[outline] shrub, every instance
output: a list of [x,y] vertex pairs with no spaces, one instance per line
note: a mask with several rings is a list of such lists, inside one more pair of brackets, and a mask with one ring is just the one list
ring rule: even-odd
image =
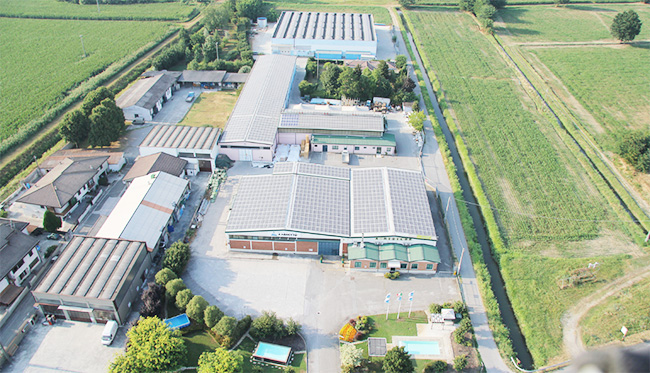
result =
[[182,242],[178,241],[171,245],[166,251],[163,258],[163,267],[169,268],[178,276],[180,276],[184,270],[190,258],[190,250],[189,245]]
[[292,336],[298,334],[302,328],[301,325],[292,318],[290,318],[287,322],[286,328],[285,328],[287,336]]
[[177,277],[175,273],[168,268],[163,268],[155,274],[155,282],[160,285],[165,286],[172,280],[177,279]]
[[5,210],[1,210],[0,208],[0,218],[7,218],[8,216],[8,212]]
[[46,231],[51,232],[56,232],[62,225],[61,218],[57,216],[52,212],[50,210],[46,210],[43,217],[43,225]]
[[461,301],[456,301],[453,305],[454,312],[463,315],[467,312],[465,304]]
[[459,355],[454,358],[453,365],[454,370],[459,371],[463,370],[467,365],[467,356],[465,355]]
[[197,322],[203,324],[204,322],[204,317],[205,311],[210,304],[201,296],[194,296],[189,302],[186,307],[186,311],[188,316]]
[[429,305],[429,310],[431,314],[436,314],[440,313],[442,308],[443,308],[442,305],[436,304],[437,303],[433,303]]
[[59,246],[57,245],[50,245],[46,250],[45,254],[45,258],[49,258],[56,249]]
[[235,340],[239,340],[249,329],[250,328],[252,323],[252,319],[250,315],[246,315],[246,316],[239,320],[237,323],[235,327],[235,331],[233,336]]
[[176,299],[176,305],[179,310],[184,311],[192,298],[193,298],[193,295],[190,289],[185,289],[178,292],[175,299]]
[[147,317],[156,316],[161,317],[163,312],[163,301],[164,291],[162,286],[157,284],[153,282],[149,282],[147,288],[142,292],[141,299],[143,303],[140,309],[140,313],[143,317]]
[[286,336],[286,332],[283,321],[277,317],[275,312],[269,311],[263,311],[263,315],[252,321],[252,328],[251,332],[255,337],[256,339],[267,340],[276,340]]
[[170,280],[165,286],[167,296],[171,299],[175,299],[178,293],[183,290],[187,288],[182,279],[178,278],[176,278],[176,279]]
[[224,314],[217,306],[211,305],[205,308],[204,313],[204,322],[207,327],[211,329],[215,326],[224,315]]
[[224,337],[232,337],[235,333],[236,328],[237,324],[237,320],[233,317],[227,316],[223,316],[219,321],[213,328],[212,330],[217,334]]
[[391,280],[398,279],[400,276],[400,272],[398,271],[394,271],[396,272],[386,272],[384,275],[384,277],[389,279]]
[[414,368],[412,363],[410,359],[410,355],[406,352],[404,347],[394,347],[393,349],[389,350],[386,354],[382,365],[383,369],[386,373],[409,373],[414,372]]
[[447,363],[444,361],[438,360],[434,360],[436,361],[431,361],[425,365],[424,370],[423,368],[423,373],[441,373],[446,371],[447,369]]

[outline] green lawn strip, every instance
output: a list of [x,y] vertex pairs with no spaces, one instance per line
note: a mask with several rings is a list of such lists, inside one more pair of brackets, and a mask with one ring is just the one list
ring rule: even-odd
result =
[[182,2],[158,2],[143,4],[100,4],[99,13],[96,3],[84,5],[55,0],[0,0],[0,16],[7,17],[42,18],[71,19],[139,20],[185,20],[198,13],[198,7],[194,4],[186,4]]
[[582,338],[586,346],[592,347],[615,341],[621,340],[622,336],[621,327],[624,326],[629,329],[627,335],[629,337],[637,333],[645,332],[650,329],[650,314],[648,311],[647,302],[638,302],[639,299],[650,300],[650,280],[648,278],[621,291],[615,295],[605,299],[606,300],[589,310],[580,323],[582,334]]
[[397,319],[397,313],[390,313],[387,321],[385,315],[368,316],[371,321],[372,329],[369,334],[368,337],[386,338],[388,343],[392,343],[392,336],[417,336],[416,324],[427,324],[427,315],[422,311],[411,312],[411,317],[407,318],[409,312],[403,313],[405,312],[400,313],[400,319]]
[[[258,364],[253,364],[250,359],[257,343],[247,336],[235,350],[242,355],[244,359],[243,364],[244,362],[243,371],[246,372],[251,372],[254,366],[261,366],[264,373],[276,373],[279,371],[277,367],[271,366],[262,366]],[[298,354],[297,355],[294,350],[294,358],[291,366],[296,368],[298,372],[307,372],[307,363],[304,353]]]
[[308,4],[280,1],[282,2],[271,2],[276,6],[278,10],[309,11],[328,12],[364,13],[368,13],[373,14],[375,23],[390,25],[392,23],[389,12],[386,8],[379,6],[361,6],[356,3],[353,5],[334,5]]
[[187,358],[187,366],[198,367],[198,359],[202,353],[215,351],[218,346],[218,344],[207,331],[202,330],[200,331],[196,331],[183,335],[188,353]]

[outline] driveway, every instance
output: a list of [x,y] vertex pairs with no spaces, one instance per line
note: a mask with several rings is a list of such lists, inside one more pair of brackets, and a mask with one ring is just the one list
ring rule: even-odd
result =
[[[163,104],[162,109],[155,115],[151,121],[147,121],[147,123],[171,125],[174,125],[180,122],[185,116],[192,106],[198,96],[202,91],[202,89],[198,87],[184,87],[174,92],[172,98]],[[190,102],[186,102],[185,100],[189,92],[195,92],[195,99]]]
[[[203,225],[192,244],[192,257],[183,278],[195,295],[202,295],[210,302],[217,305],[227,314],[240,318],[247,314],[258,316],[264,310],[273,310],[282,318],[292,317],[302,324],[308,350],[308,361],[310,372],[334,372],[339,370],[338,331],[347,319],[359,315],[383,314],[386,310],[384,300],[386,294],[415,291],[413,310],[425,310],[430,303],[460,300],[456,279],[448,275],[424,276],[407,275],[395,281],[386,280],[381,273],[352,271],[348,268],[343,268],[338,260],[319,262],[316,258],[291,255],[275,257],[265,254],[231,252],[227,250],[225,232],[230,201],[240,177],[231,173],[215,202],[210,207],[204,218]],[[391,304],[391,312],[397,312],[396,304]]]

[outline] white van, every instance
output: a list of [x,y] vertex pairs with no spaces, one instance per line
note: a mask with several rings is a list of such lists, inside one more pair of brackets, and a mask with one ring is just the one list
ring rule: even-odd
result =
[[102,333],[102,344],[106,345],[110,345],[114,339],[116,335],[118,329],[118,325],[116,321],[112,320],[111,320],[106,323],[106,324],[104,329]]

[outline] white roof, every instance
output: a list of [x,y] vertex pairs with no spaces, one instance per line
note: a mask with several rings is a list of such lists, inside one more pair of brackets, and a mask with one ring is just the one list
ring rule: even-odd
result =
[[274,30],[273,38],[278,39],[309,39],[332,40],[361,41],[376,41],[373,16],[369,14],[345,13],[338,13],[298,11],[283,11]]
[[384,120],[382,115],[378,114],[364,113],[364,114],[308,112],[285,110],[282,115],[279,127],[283,128],[325,130],[367,131],[383,133],[384,129]]
[[220,129],[213,127],[197,127],[185,126],[163,125],[152,126],[154,127],[144,139],[139,147],[169,148],[180,149],[205,150],[210,150],[215,148],[219,137]]
[[228,120],[220,143],[231,142],[251,142],[272,145],[274,141],[282,110],[284,109],[295,69],[296,57],[280,55],[265,55],[258,58],[253,67],[246,83]]
[[157,172],[144,176],[135,178],[104,223],[96,236],[103,238],[116,238],[144,241],[149,249],[153,249],[160,237],[162,231],[182,196],[188,184],[187,180],[162,172]]

